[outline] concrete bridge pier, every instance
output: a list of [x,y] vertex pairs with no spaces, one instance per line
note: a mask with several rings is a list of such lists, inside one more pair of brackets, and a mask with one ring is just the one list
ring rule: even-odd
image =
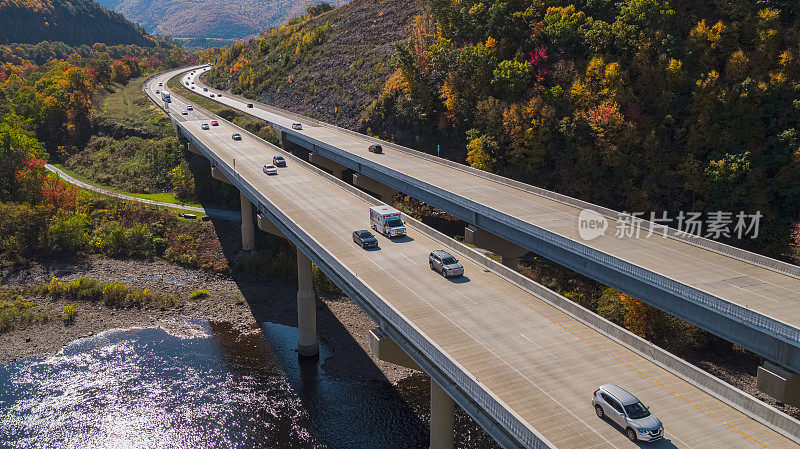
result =
[[454,422],[455,404],[453,400],[441,387],[434,379],[431,379],[431,395],[430,399],[431,403],[430,444],[430,449],[453,449],[454,445]]
[[528,250],[477,227],[470,225],[465,228],[464,238],[466,242],[487,250],[501,257],[501,263],[507,267],[517,271],[519,266],[519,258],[528,253]]
[[[454,433],[454,424],[455,402],[441,387],[435,380],[431,377],[431,402],[430,449],[453,449]],[[416,370],[422,371],[418,364],[381,329],[377,328],[370,331],[370,348],[374,355],[380,360]]]
[[268,233],[286,239],[285,235],[267,218],[260,214],[258,214],[256,220],[258,228],[263,231]]
[[233,185],[232,184],[232,183],[220,170],[213,166],[211,168],[211,174],[212,178],[225,183]]
[[299,331],[297,352],[301,356],[314,356],[318,354],[318,340],[316,330],[316,313],[315,294],[313,289],[312,272],[312,267],[310,259],[298,248],[297,253],[298,285],[297,301],[298,313],[298,331]]
[[313,152],[309,154],[309,162],[310,162],[332,172],[333,176],[334,176],[338,179],[343,179],[343,174],[347,167],[318,154]]
[[285,142],[286,144],[286,137],[285,132],[278,128],[274,126],[272,126],[272,128],[279,142],[279,146],[284,149],[286,149]]
[[186,150],[189,152],[199,155],[203,155],[195,146],[195,145],[190,142],[187,142],[186,145]]
[[252,204],[248,198],[240,191],[241,218],[242,217],[241,227],[242,243],[242,250],[249,251],[253,250],[255,245],[255,237],[252,213]]
[[757,388],[777,400],[796,407],[800,407],[800,375],[769,361],[765,361],[757,370]]
[[379,195],[382,201],[388,204],[392,202],[393,197],[399,193],[399,191],[372,179],[362,174],[354,173],[353,176],[353,184],[357,186]]

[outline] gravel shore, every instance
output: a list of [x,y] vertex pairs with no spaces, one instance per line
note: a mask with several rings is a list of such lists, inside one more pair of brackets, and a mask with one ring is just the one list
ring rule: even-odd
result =
[[[73,340],[109,329],[139,327],[163,327],[180,318],[200,318],[212,321],[225,321],[243,329],[254,329],[261,321],[296,326],[296,284],[292,281],[254,281],[180,266],[161,261],[121,260],[98,256],[85,258],[39,261],[23,266],[0,270],[0,284],[18,286],[49,282],[53,276],[67,282],[82,276],[103,281],[123,281],[132,287],[150,289],[154,292],[177,294],[187,299],[184,305],[173,309],[112,309],[99,304],[84,302],[77,303],[78,314],[73,324],[66,326],[58,318],[0,334],[0,363],[31,356],[53,354]],[[317,306],[318,336],[333,351],[322,366],[328,373],[368,380],[387,380],[394,383],[412,374],[411,370],[376,360],[369,350],[368,331],[377,326],[347,297],[320,297]],[[38,307],[57,318],[67,301],[43,299],[38,301]],[[209,297],[196,300],[188,299],[190,293],[199,287],[211,292]]]

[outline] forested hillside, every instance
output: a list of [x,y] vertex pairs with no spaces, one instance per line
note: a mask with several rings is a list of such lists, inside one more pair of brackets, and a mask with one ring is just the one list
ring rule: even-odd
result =
[[227,49],[212,49],[202,53],[201,60],[215,64],[206,79],[213,85],[265,101],[274,105],[317,117],[344,126],[357,127],[361,112],[380,93],[384,83],[392,71],[391,58],[395,51],[395,42],[406,37],[413,17],[421,13],[421,4],[416,0],[405,2],[394,0],[355,0],[329,12],[326,4],[309,9],[308,13],[292,20],[285,26],[271,30],[254,39],[238,43]]
[[[168,176],[163,173],[173,167],[179,173],[182,160],[177,139],[171,134],[168,120],[149,111],[150,103],[140,90],[143,77],[158,70],[191,64],[195,61],[178,47],[169,50],[128,46],[108,47],[103,44],[71,48],[58,44],[41,43],[34,46],[0,46],[0,215],[0,266],[24,262],[30,258],[97,253],[115,256],[148,258],[159,257],[193,266],[217,267],[217,261],[205,250],[216,244],[215,236],[201,223],[181,223],[176,214],[130,204],[80,191],[48,173],[43,164],[78,158],[89,170],[111,156],[122,162],[113,168],[132,183],[145,176],[153,186]],[[34,62],[38,58],[45,58],[48,53],[65,57],[51,57],[41,64]],[[126,98],[125,92],[135,92],[143,101]],[[134,86],[125,86],[131,78],[138,78]],[[116,97],[114,102],[105,101],[109,96]]]
[[[260,33],[270,28],[282,25],[291,17],[302,14],[308,6],[318,3],[319,0],[232,0],[223,2],[211,0],[192,1],[188,0],[98,0],[101,5],[125,15],[129,19],[141,25],[149,32],[172,36],[192,37],[229,38],[237,39]],[[330,0],[331,4],[342,4],[345,0]]]
[[120,14],[108,10],[91,0],[0,0],[0,44],[19,43],[27,43],[34,44],[43,41],[59,41],[71,45],[102,43],[109,45],[128,44],[143,46],[155,46],[160,44],[155,38],[148,35],[139,27],[129,22]]
[[431,152],[438,144],[451,159],[620,210],[677,216],[678,211],[763,213],[758,239],[720,238],[729,243],[788,260],[798,253],[792,241],[800,214],[800,3],[793,1],[716,0],[710,3],[675,0],[573,1],[462,1],[426,0],[427,13],[417,18],[407,41],[399,49],[395,71],[381,95],[365,114],[364,130]]

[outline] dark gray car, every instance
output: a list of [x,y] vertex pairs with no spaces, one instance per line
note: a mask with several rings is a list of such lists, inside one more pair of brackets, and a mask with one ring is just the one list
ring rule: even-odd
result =
[[446,278],[461,276],[464,274],[464,268],[454,257],[445,251],[441,250],[437,250],[430,253],[429,258],[429,264],[431,269],[439,273]]
[[352,236],[354,242],[358,244],[363,248],[378,248],[378,241],[369,231],[365,230],[358,230],[353,232]]

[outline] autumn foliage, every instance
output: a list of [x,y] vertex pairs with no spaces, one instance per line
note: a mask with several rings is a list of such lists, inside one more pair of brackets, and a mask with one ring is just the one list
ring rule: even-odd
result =
[[[439,147],[446,157],[618,210],[649,212],[727,211],[765,214],[759,238],[724,241],[774,257],[790,258],[790,234],[800,220],[800,133],[800,12],[795,1],[781,0],[762,5],[725,0],[710,3],[673,0],[625,0],[617,2],[426,0],[426,12],[415,20],[406,41],[397,46],[396,70],[365,118],[362,129],[429,152]],[[717,176],[722,165],[736,163],[736,176]]]

